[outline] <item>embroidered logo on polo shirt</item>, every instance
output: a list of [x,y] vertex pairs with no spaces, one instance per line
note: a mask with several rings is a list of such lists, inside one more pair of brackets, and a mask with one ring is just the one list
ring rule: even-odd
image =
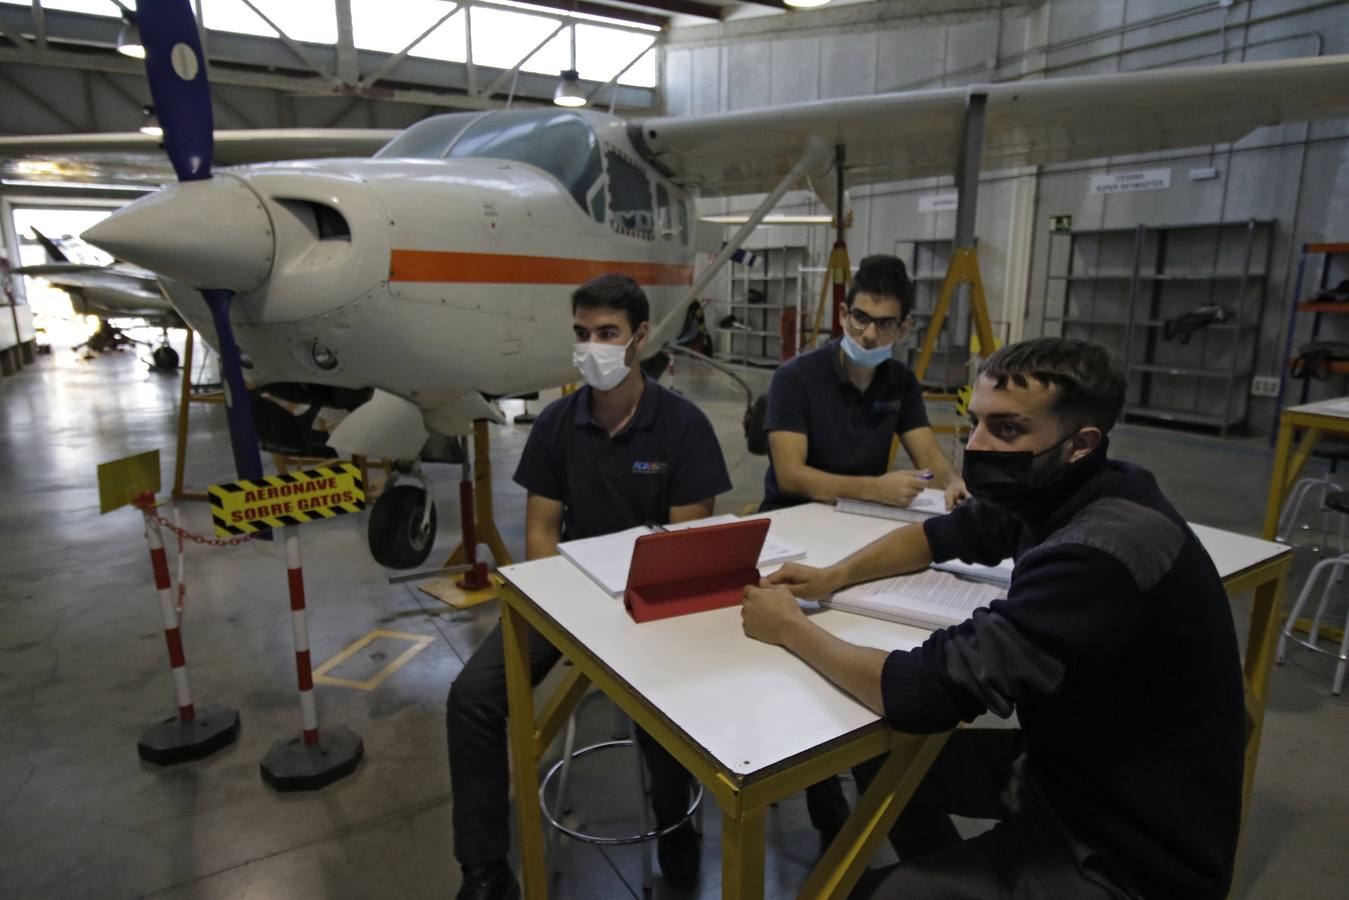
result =
[[901,409],[903,400],[898,399],[886,401],[879,400],[873,401],[872,405],[873,411],[883,412],[894,411],[898,411]]
[[668,470],[668,463],[664,461],[640,461],[634,461],[632,468],[633,474],[652,475],[656,475],[665,474]]

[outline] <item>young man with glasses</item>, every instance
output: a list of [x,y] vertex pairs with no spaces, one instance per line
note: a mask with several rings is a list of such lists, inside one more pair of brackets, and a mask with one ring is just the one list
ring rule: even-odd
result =
[[[902,260],[893,256],[875,255],[863,258],[841,311],[845,318],[843,337],[785,363],[775,374],[769,391],[765,425],[769,438],[770,464],[765,477],[765,496],[761,509],[766,511],[811,501],[832,502],[842,497],[907,507],[925,487],[944,490],[948,509],[967,496],[960,477],[942,453],[927,419],[920,383],[908,366],[892,357],[892,348],[912,327],[913,288]],[[887,472],[893,435],[898,436],[914,468]]]
[[[770,463],[765,479],[764,511],[812,501],[829,502],[845,497],[907,507],[924,488],[932,487],[944,490],[948,509],[967,496],[963,481],[942,453],[927,419],[920,383],[908,366],[892,357],[892,348],[911,328],[912,286],[903,261],[893,256],[875,255],[863,258],[840,312],[846,317],[843,337],[785,363],[775,374],[769,392],[765,424],[769,439]],[[811,825],[819,832],[822,849],[830,843],[849,814],[849,806],[837,776],[808,787],[806,797]],[[888,472],[892,439],[897,434],[914,468]]]

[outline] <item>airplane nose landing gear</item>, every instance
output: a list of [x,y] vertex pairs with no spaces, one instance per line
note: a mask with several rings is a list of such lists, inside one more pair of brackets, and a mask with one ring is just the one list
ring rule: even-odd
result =
[[437,521],[435,506],[430,496],[429,485],[421,471],[410,469],[396,477],[415,481],[419,484],[398,483],[386,488],[377,499],[370,514],[368,529],[368,541],[373,558],[381,565],[389,568],[408,569],[421,565],[429,555],[436,537]]

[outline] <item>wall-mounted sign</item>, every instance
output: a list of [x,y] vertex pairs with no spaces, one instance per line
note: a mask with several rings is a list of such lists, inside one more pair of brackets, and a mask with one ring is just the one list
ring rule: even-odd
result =
[[1097,195],[1169,189],[1171,182],[1171,168],[1161,168],[1126,172],[1118,172],[1091,176],[1091,193]]
[[954,211],[958,204],[958,193],[951,193],[933,194],[920,197],[918,201],[918,208],[920,213],[931,213],[945,211]]

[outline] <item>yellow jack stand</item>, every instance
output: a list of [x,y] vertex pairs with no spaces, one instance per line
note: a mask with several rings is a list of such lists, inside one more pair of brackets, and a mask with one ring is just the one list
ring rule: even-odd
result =
[[445,561],[444,568],[465,564],[470,567],[461,580],[451,577],[428,583],[420,588],[423,592],[456,608],[466,609],[496,598],[501,582],[497,575],[486,573],[486,567],[475,559],[477,543],[485,543],[491,551],[498,566],[510,564],[512,560],[495,524],[493,507],[489,433],[487,420],[474,422],[473,461],[473,480],[461,482],[461,503],[464,516],[464,538]]
[[960,285],[969,284],[971,315],[975,328],[976,350],[982,358],[990,355],[996,347],[975,248],[970,246],[956,249],[950,261],[942,287],[913,370],[917,379],[922,380],[930,363],[942,326]]

